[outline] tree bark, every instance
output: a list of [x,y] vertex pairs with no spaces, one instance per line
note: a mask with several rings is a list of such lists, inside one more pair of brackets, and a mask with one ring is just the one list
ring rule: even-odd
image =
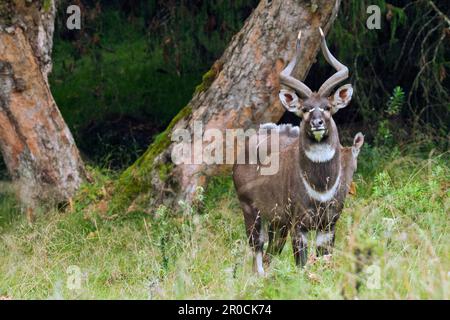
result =
[[298,31],[302,29],[302,53],[294,74],[300,79],[304,79],[316,57],[320,44],[319,25],[327,32],[337,15],[340,0],[318,0],[314,1],[304,0],[262,0],[247,20],[239,33],[235,35],[223,55],[204,77],[203,82],[197,89],[191,101],[173,120],[165,132],[158,136],[143,156],[122,174],[117,187],[118,205],[127,204],[137,197],[147,200],[143,193],[151,199],[150,205],[154,208],[161,203],[168,205],[176,204],[180,200],[191,203],[199,186],[204,186],[210,176],[229,170],[231,166],[222,166],[201,164],[195,165],[174,165],[171,161],[171,153],[174,145],[171,141],[171,134],[174,130],[182,128],[192,129],[194,121],[202,121],[204,130],[214,128],[222,130],[229,128],[248,128],[266,122],[277,122],[285,112],[277,96],[280,88],[278,75],[294,52],[295,42]]
[[0,4],[0,148],[9,173],[18,189],[20,198],[27,206],[33,207],[43,202],[61,203],[71,198],[85,176],[84,166],[73,138],[56,105],[49,88],[47,78],[52,66],[51,62],[52,40],[54,27],[55,9],[54,0],[31,1],[21,0],[8,0]]

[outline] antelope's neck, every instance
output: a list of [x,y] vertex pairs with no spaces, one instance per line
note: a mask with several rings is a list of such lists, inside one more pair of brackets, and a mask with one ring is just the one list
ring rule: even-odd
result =
[[337,129],[332,122],[329,137],[322,142],[318,143],[313,141],[307,137],[306,130],[300,136],[300,152],[299,157],[301,172],[301,177],[304,185],[310,195],[317,200],[324,201],[328,201],[328,197],[333,197],[338,187],[340,180],[340,144]]

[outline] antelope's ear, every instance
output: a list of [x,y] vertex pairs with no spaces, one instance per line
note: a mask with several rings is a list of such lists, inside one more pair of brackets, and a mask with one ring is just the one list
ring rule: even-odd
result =
[[364,135],[360,132],[355,135],[352,147],[352,153],[355,158],[358,157],[360,150],[364,142]]
[[279,97],[283,105],[287,111],[292,112],[299,116],[301,116],[301,101],[298,97],[294,91],[283,89],[281,89],[279,93]]
[[333,114],[337,112],[340,109],[344,108],[348,105],[351,100],[353,92],[353,89],[351,84],[347,84],[338,88],[331,99],[332,111]]

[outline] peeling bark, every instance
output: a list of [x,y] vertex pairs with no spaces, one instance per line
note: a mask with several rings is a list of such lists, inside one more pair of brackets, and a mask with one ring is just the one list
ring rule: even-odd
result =
[[248,128],[264,122],[278,122],[284,111],[278,98],[280,72],[294,51],[295,41],[298,31],[302,29],[302,54],[294,74],[300,79],[304,79],[316,57],[320,44],[319,25],[327,32],[336,17],[340,1],[320,0],[314,1],[284,0],[264,1],[260,2],[239,33],[235,35],[223,55],[214,65],[210,72],[205,75],[203,84],[198,87],[188,106],[190,112],[178,117],[141,158],[122,175],[118,187],[119,198],[126,202],[144,193],[149,193],[152,200],[151,204],[154,208],[160,203],[171,205],[181,200],[191,203],[197,187],[205,185],[209,177],[228,170],[230,166],[205,165],[182,165],[176,166],[171,163],[171,152],[174,145],[170,140],[171,132],[182,127],[192,129],[194,121],[202,121],[204,129],[215,128],[222,130],[229,128]]
[[47,76],[51,69],[51,58],[53,27],[55,12],[54,1],[5,1],[0,6],[0,148],[9,173],[18,188],[19,194],[23,203],[31,207],[43,202],[61,203],[71,198],[85,176],[84,167],[72,136],[57,107],[48,86]]

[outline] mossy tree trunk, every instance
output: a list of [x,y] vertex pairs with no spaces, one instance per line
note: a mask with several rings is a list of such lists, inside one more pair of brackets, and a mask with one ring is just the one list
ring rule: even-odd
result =
[[239,33],[235,35],[223,55],[204,77],[204,81],[197,89],[192,99],[161,135],[153,143],[142,157],[122,174],[117,186],[116,203],[123,207],[135,199],[151,199],[148,205],[155,209],[161,202],[167,205],[177,204],[180,199],[190,204],[193,199],[198,186],[205,186],[209,177],[228,170],[226,166],[200,164],[194,165],[174,165],[171,160],[171,153],[174,145],[171,141],[171,134],[175,129],[184,128],[192,130],[194,121],[202,121],[204,130],[214,128],[222,130],[229,128],[248,128],[264,122],[277,122],[283,114],[284,110],[278,98],[279,85],[279,74],[294,51],[295,41],[298,31],[302,29],[302,39],[303,47],[301,56],[295,72],[297,78],[304,79],[320,48],[320,36],[318,30],[319,25],[327,32],[336,17],[340,3],[340,0],[276,0],[270,1],[262,0],[247,20]]
[[9,173],[16,185],[21,199],[25,205],[32,207],[41,202],[60,203],[71,198],[85,176],[84,166],[71,134],[58,109],[49,89],[47,76],[51,69],[51,57],[55,12],[55,0],[28,1],[23,0],[3,0],[0,4],[0,148]]

